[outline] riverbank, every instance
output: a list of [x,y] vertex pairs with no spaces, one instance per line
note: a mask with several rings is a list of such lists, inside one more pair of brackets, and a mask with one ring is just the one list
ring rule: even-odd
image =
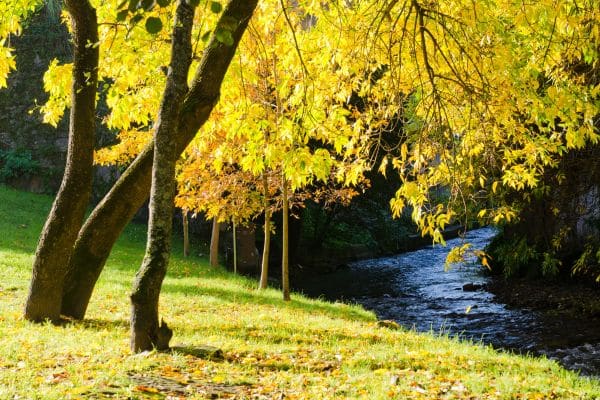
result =
[[541,337],[543,345],[518,349],[538,355],[543,355],[560,363],[570,369],[579,371],[585,375],[599,376],[600,370],[600,300],[597,285],[574,282],[544,282],[521,279],[514,279],[508,280],[496,277],[489,282],[486,289],[495,296],[496,301],[504,303],[510,308],[518,310],[529,310],[537,315],[545,329],[537,327],[532,327],[531,335]]
[[[0,337],[4,338],[0,351],[0,398],[62,399],[66,398],[127,399],[165,398],[332,399],[473,399],[594,398],[600,395],[600,382],[579,377],[548,360],[517,356],[450,338],[381,326],[373,314],[357,306],[313,300],[293,293],[292,302],[282,302],[280,292],[272,289],[258,292],[254,281],[210,267],[204,258],[183,258],[177,242],[161,298],[161,315],[176,332],[171,344],[178,346],[174,353],[131,354],[128,345],[129,294],[132,278],[144,254],[145,227],[131,224],[116,245],[92,299],[86,321],[58,327],[50,324],[31,324],[21,318],[36,241],[51,202],[49,197],[17,192],[0,186],[0,298]],[[211,350],[209,358],[200,353],[199,348]]]
[[522,279],[506,279],[499,277],[493,277],[487,285],[486,289],[496,296],[496,300],[513,308],[523,308],[553,314],[562,314],[600,320],[600,287],[597,285],[566,281],[556,282]]

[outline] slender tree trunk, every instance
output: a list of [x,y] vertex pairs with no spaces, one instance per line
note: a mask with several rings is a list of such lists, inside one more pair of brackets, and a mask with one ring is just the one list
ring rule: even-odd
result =
[[182,210],[183,220],[183,249],[184,257],[188,257],[190,252],[189,230],[188,211],[186,210]]
[[282,186],[283,205],[282,242],[282,289],[284,301],[290,301],[289,275],[289,253],[288,255],[289,247],[289,211],[288,188],[288,182],[284,175]]
[[[148,198],[151,184],[154,143],[151,143],[143,150],[93,211],[80,231],[78,236],[65,285],[62,304],[62,314],[81,320],[85,315],[93,289],[116,240],[126,225]],[[231,0],[223,12],[217,25],[229,24],[233,21],[237,21],[237,27],[233,33],[234,44],[230,47],[222,43],[212,36],[197,70],[190,90],[183,104],[178,124],[177,135],[173,140],[179,154],[184,150],[208,118],[219,97],[220,87],[231,60],[256,6],[258,0]]]
[[256,271],[258,263],[258,251],[256,247],[256,232],[254,224],[248,222],[247,225],[237,225],[236,232],[236,248],[237,272],[245,272]]
[[158,305],[162,282],[166,274],[171,251],[172,221],[176,188],[175,175],[175,166],[180,154],[173,142],[173,136],[177,134],[177,123],[182,102],[187,90],[187,79],[192,53],[191,36],[195,9],[184,0],[179,0],[174,23],[171,51],[171,57],[166,86],[154,132],[154,152],[147,247],[145,256],[140,269],[137,273],[131,297],[132,310],[131,321],[131,349],[135,352],[150,350],[155,347],[161,349],[168,348],[169,344],[162,339],[158,316]]
[[237,235],[236,237],[237,232],[237,228],[236,223],[234,217],[232,225],[233,231],[233,264],[234,274],[237,274],[237,247],[238,249],[237,242]]
[[216,216],[213,219],[211,237],[209,256],[210,264],[213,267],[217,267],[219,264],[219,246],[220,228],[220,224]]
[[268,273],[270,249],[271,229],[270,230],[271,220],[270,203],[268,183],[268,177],[266,173],[263,173],[263,181],[264,203],[264,213],[265,217],[264,226],[264,238],[263,251],[261,265],[261,273],[259,287],[261,289],[266,289],[268,285]]
[[50,320],[57,321],[60,317],[64,278],[67,272],[77,234],[82,225],[91,194],[93,174],[93,154],[95,142],[95,101],[97,89],[98,63],[99,59],[98,36],[96,10],[87,1],[65,0],[65,5],[70,15],[74,45],[74,53],[69,138],[66,167],[61,185],[39,240],[34,262],[31,282],[25,308],[25,318],[34,321]]

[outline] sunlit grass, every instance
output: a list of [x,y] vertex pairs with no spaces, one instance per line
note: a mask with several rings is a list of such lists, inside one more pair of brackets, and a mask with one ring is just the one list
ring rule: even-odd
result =
[[128,331],[129,306],[128,295],[133,277],[143,255],[145,230],[142,226],[130,225],[118,243],[99,282],[88,311],[87,320],[59,326],[30,324],[21,318],[36,241],[51,202],[51,198],[14,191],[0,186],[0,384],[0,398],[53,399],[80,398],[202,398],[214,396],[242,398],[301,398],[428,399],[449,398],[491,399],[540,398],[592,399],[600,396],[600,384],[595,380],[581,378],[550,361],[512,355],[442,337],[379,327],[373,314],[355,306],[317,301],[294,295],[291,302],[285,304],[276,290],[257,291],[255,282],[209,266],[206,259],[195,257],[183,259],[177,247],[161,298],[161,314],[174,330],[173,345],[219,347],[224,353],[224,359],[204,359],[180,353],[154,353],[135,355],[130,353]]

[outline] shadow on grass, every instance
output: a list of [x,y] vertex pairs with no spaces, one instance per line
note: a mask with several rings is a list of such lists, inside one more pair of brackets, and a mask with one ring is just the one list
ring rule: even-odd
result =
[[290,302],[285,302],[280,298],[271,297],[268,293],[263,293],[257,290],[246,289],[232,290],[223,288],[205,287],[198,287],[187,285],[168,283],[163,284],[163,293],[180,293],[186,295],[206,295],[214,297],[223,301],[238,304],[272,305],[277,307],[298,310],[308,313],[321,313],[331,317],[340,318],[356,321],[373,321],[374,319],[370,317],[363,311],[347,306],[342,306],[338,304],[323,302],[318,302],[308,299],[295,297]]
[[223,351],[217,347],[205,345],[195,345],[179,344],[181,345],[171,346],[167,352],[178,353],[184,355],[190,355],[197,358],[206,359],[216,361],[224,361],[224,356]]
[[[110,269],[129,273],[133,276],[139,268],[144,257],[144,252],[145,240],[136,241],[126,237],[120,239],[113,248],[110,256],[106,264],[107,268]],[[171,276],[177,276],[185,274],[197,274],[208,269],[208,259],[204,256],[194,254],[184,258],[181,250],[174,246],[171,256],[168,274]],[[176,236],[172,242],[179,240]]]
[[[311,348],[318,344],[326,347],[332,345],[337,345],[341,343],[354,343],[364,345],[368,345],[380,343],[382,339],[377,335],[362,335],[358,334],[354,335],[341,329],[333,329],[322,327],[318,325],[299,326],[299,324],[283,327],[276,324],[269,325],[268,328],[262,327],[247,326],[240,324],[238,325],[219,325],[218,332],[222,337],[242,339],[246,343],[250,341],[254,343],[270,346],[274,344],[280,344],[288,346],[299,346],[307,348]],[[183,327],[182,332],[189,328]]]
[[80,326],[86,329],[99,330],[124,329],[129,329],[129,320],[114,320],[92,319],[85,319],[83,320],[67,320],[67,324],[76,326]]

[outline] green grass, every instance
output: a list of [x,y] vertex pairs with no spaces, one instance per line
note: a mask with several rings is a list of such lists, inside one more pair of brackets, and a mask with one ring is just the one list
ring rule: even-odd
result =
[[0,187],[0,385],[0,399],[129,398],[169,398],[336,399],[353,398],[376,399],[496,399],[541,398],[589,399],[600,397],[600,384],[597,380],[581,378],[548,360],[517,356],[449,338],[379,327],[373,314],[355,306],[317,301],[294,294],[290,303],[283,303],[277,290],[257,291],[255,282],[211,267],[204,258],[183,259],[177,246],[161,298],[161,313],[175,332],[172,345],[213,346],[223,350],[223,359],[196,358],[186,352],[131,354],[128,341],[129,292],[134,273],[143,255],[145,230],[142,226],[131,225],[116,246],[94,294],[86,320],[61,326],[28,323],[22,316],[36,241],[51,202],[50,198]]

